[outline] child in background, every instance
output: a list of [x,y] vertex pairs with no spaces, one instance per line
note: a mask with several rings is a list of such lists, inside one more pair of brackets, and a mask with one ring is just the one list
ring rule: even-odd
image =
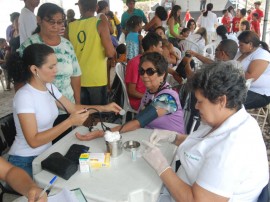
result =
[[241,18],[240,13],[240,9],[237,9],[236,15],[233,19],[232,24],[232,32],[234,33],[238,33],[239,31],[239,27]]
[[180,34],[186,39],[190,34],[190,29],[188,28],[183,28]]
[[250,30],[250,25],[249,21],[245,20],[241,22],[239,32],[237,32],[236,36],[238,37],[243,31]]
[[134,15],[135,16],[130,17],[126,24],[129,32],[127,35],[126,40],[127,56],[127,60],[129,60],[141,53],[142,53],[142,50],[141,41],[143,37],[138,33],[141,31],[142,27],[142,18]]
[[222,24],[226,27],[228,33],[232,32],[231,31],[231,22],[228,10],[223,10],[222,13],[223,13],[222,20],[221,19]]
[[251,9],[250,9],[248,10],[247,11],[247,21],[251,22],[252,18],[252,16]]
[[106,15],[111,26],[113,31],[113,33],[111,33],[111,39],[113,44],[115,48],[120,44],[118,44],[117,35],[117,30],[116,25],[114,19],[114,15],[112,11],[108,11],[108,13]]
[[117,60],[115,61],[119,62],[123,62],[125,63],[127,62],[126,53],[126,46],[125,44],[121,44],[119,45],[118,45],[116,49],[117,55]]
[[259,37],[259,39],[261,35],[260,30],[260,26],[259,17],[258,13],[252,13],[251,29],[253,31],[256,33],[257,33],[257,34]]

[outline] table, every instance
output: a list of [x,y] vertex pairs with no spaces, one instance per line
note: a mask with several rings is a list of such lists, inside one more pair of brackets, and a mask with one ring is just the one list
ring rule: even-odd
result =
[[[81,188],[88,201],[98,201],[109,202],[113,201],[122,202],[126,201],[131,202],[153,202],[157,200],[162,186],[162,182],[159,177],[149,164],[141,157],[138,157],[136,161],[132,161],[130,152],[124,150],[120,156],[115,158],[111,158],[111,167],[92,170],[92,173],[81,173],[78,171],[67,181],[59,177],[55,183],[52,192],[56,193],[63,188],[72,189],[77,188]],[[76,138],[74,134],[77,132],[84,134],[88,132],[88,128],[82,126],[75,129],[39,156],[33,161],[33,176],[35,181],[42,187],[46,186],[50,180],[54,175],[51,173],[41,169],[41,162],[52,153],[56,151],[64,155],[72,144],[82,144],[90,147],[90,152],[106,152],[105,139],[101,137],[91,141],[81,141]],[[143,139],[148,141],[153,129],[140,129],[122,134],[122,142],[130,140],[135,140],[141,142]],[[177,146],[165,142],[161,144],[160,148],[162,152],[167,159],[169,163],[172,163]],[[115,124],[104,123],[108,126],[112,128]],[[100,124],[96,127],[100,128]],[[143,149],[142,145],[139,149]]]

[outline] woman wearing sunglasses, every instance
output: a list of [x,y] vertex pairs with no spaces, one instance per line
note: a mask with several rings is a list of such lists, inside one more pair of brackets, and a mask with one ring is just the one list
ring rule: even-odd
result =
[[[39,7],[37,15],[37,21],[38,25],[33,35],[26,40],[19,48],[20,55],[22,56],[24,49],[30,45],[36,43],[41,44],[45,44],[53,48],[57,58],[57,71],[55,79],[53,83],[66,98],[70,101],[75,104],[80,104],[80,86],[81,72],[79,64],[73,47],[71,43],[67,40],[59,35],[65,20],[65,15],[63,9],[57,5],[52,3],[44,3]],[[59,110],[59,115],[56,120],[54,126],[61,122],[68,118],[67,113],[62,110]],[[68,133],[69,131],[65,132]]]
[[[173,90],[172,90],[170,85],[166,82],[166,78],[168,70],[168,64],[165,58],[160,54],[156,52],[145,53],[140,59],[139,69],[139,73],[142,80],[147,89],[141,101],[139,112],[136,117],[132,121],[128,122],[122,126],[118,126],[111,129],[111,131],[128,132],[142,127],[143,128],[160,129],[173,131],[182,133],[184,130],[184,125],[183,112],[180,103],[179,97],[177,93]],[[85,135],[82,135],[78,133],[76,134],[77,138],[84,141],[94,139],[98,137],[102,137],[104,134],[104,132],[100,130],[89,133]]]

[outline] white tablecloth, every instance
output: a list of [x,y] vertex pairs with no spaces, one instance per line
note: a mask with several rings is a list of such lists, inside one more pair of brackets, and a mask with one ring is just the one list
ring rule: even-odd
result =
[[[115,158],[111,158],[111,167],[92,170],[92,173],[81,173],[78,171],[67,181],[59,177],[55,183],[52,190],[55,193],[64,187],[68,189],[81,188],[88,201],[115,201],[120,202],[124,201],[135,202],[153,202],[157,200],[162,186],[162,182],[156,173],[142,157],[138,157],[136,161],[132,161],[130,152],[124,150],[120,156]],[[41,169],[41,162],[52,153],[56,151],[64,155],[72,144],[82,144],[90,147],[90,152],[106,152],[106,148],[104,138],[100,138],[90,141],[81,141],[77,140],[74,134],[77,132],[84,134],[89,130],[85,127],[78,127],[39,156],[33,161],[33,172],[34,180],[42,187],[47,185],[54,175],[46,171]],[[148,140],[153,130],[147,129],[139,129],[134,131],[122,134],[122,141],[135,140],[141,142],[143,140]],[[168,143],[162,143],[160,148],[164,155],[171,164],[173,160],[176,150],[176,146]],[[111,126],[113,125],[105,123],[106,125]],[[142,143],[140,149],[143,149]]]

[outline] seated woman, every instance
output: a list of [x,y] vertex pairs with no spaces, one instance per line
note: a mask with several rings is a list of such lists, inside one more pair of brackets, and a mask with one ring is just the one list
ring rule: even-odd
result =
[[[32,160],[51,146],[51,141],[58,137],[60,135],[68,128],[73,126],[82,125],[91,113],[98,111],[113,111],[117,113],[122,109],[117,104],[113,103],[103,106],[98,106],[76,105],[63,96],[55,86],[51,84],[54,80],[57,72],[57,58],[52,48],[43,44],[33,44],[24,49],[22,58],[17,54],[11,56],[8,62],[9,66],[9,74],[13,81],[27,83],[19,89],[15,95],[13,102],[13,114],[17,133],[14,142],[11,147],[9,153],[9,160],[12,164],[21,168],[28,172],[31,177],[32,175]],[[58,114],[58,107],[65,110],[67,114],[70,114],[66,120],[53,127],[53,124]]]
[[[169,192],[160,196],[164,202],[173,197],[175,201],[197,201],[206,202],[213,201],[217,202],[234,201],[256,201],[263,188],[269,182],[269,172],[266,148],[262,136],[260,128],[256,120],[247,112],[243,106],[246,96],[247,90],[245,85],[246,81],[242,71],[227,63],[218,63],[198,70],[189,81],[191,88],[197,99],[196,108],[199,110],[202,122],[198,130],[187,136],[183,134],[174,135],[176,134],[153,133],[150,138],[150,142],[145,142],[148,147],[143,155],[146,161],[153,167],[160,177]],[[158,147],[154,145],[161,140],[170,142],[179,146],[177,152],[181,162],[181,165],[176,174],[172,169]]]
[[203,27],[199,28],[194,34],[188,36],[187,39],[188,40],[193,42],[197,44],[199,48],[199,53],[201,53],[202,54],[205,47],[208,43],[207,36],[207,30]]
[[237,60],[241,63],[245,73],[245,78],[248,79],[252,78],[255,80],[251,84],[249,91],[248,91],[246,100],[244,104],[246,109],[250,109],[263,107],[270,103],[270,86],[269,82],[270,78],[270,53],[268,45],[264,42],[260,41],[260,40],[257,34],[251,31],[243,31],[238,37],[239,41],[239,45],[240,55],[236,56]]
[[150,21],[150,22],[145,25],[144,28],[145,31],[150,31],[154,32],[157,27],[162,26],[162,21],[165,21],[166,20],[168,16],[167,12],[164,7],[160,6],[158,6],[155,11],[155,15]]
[[[168,64],[165,58],[160,54],[156,52],[145,53],[145,54],[141,56],[139,68],[139,73],[143,82],[146,86],[147,90],[142,99],[138,114],[133,121],[128,122],[122,126],[118,126],[111,129],[111,131],[128,132],[140,128],[140,127],[161,129],[174,131],[182,133],[184,132],[184,126],[183,113],[180,102],[178,94],[173,90],[171,88],[168,83],[165,82],[167,74]],[[100,130],[97,130],[84,135],[77,133],[76,135],[78,139],[83,140],[89,140],[104,136],[104,132]]]

